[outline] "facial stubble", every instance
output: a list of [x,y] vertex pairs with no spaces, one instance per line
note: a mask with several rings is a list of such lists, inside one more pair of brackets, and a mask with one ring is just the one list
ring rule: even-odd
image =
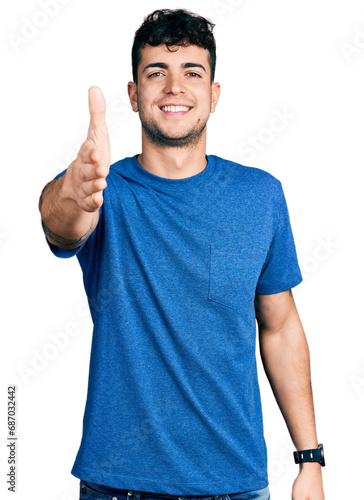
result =
[[200,117],[197,122],[184,136],[174,137],[164,134],[158,125],[155,120],[146,118],[142,110],[142,107],[137,93],[137,100],[139,112],[139,117],[145,134],[152,143],[161,148],[186,148],[193,149],[200,141],[204,130],[205,130],[209,116],[204,121]]

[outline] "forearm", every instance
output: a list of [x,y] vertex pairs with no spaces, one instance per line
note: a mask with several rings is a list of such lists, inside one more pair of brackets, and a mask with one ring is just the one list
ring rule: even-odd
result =
[[48,183],[43,190],[39,202],[39,208],[41,215],[43,229],[49,241],[60,248],[69,249],[75,248],[81,245],[89,236],[97,224],[98,218],[98,212],[87,212],[81,209],[78,205],[67,193],[64,184],[66,173],[64,175]]
[[293,442],[298,450],[318,447],[311,382],[309,349],[302,325],[298,315],[287,324],[279,331],[259,330],[261,356],[265,371],[278,404],[285,420]]
[[70,164],[67,170],[63,175],[47,184],[43,190],[39,202],[43,229],[49,241],[60,248],[67,249],[77,248],[85,242],[97,225],[99,216],[99,210],[103,203],[103,191],[107,185],[106,178],[109,172],[110,164],[110,149],[109,138],[105,118],[106,104],[101,90],[97,87],[90,87],[89,92],[89,100],[90,122],[87,138],[81,146],[76,159]]

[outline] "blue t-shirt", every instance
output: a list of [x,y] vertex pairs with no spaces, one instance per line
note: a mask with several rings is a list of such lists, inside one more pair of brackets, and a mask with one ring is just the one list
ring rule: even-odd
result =
[[116,162],[111,166],[97,227],[85,243],[72,251],[49,246],[57,257],[69,257],[76,255],[82,269],[85,288],[94,325],[90,363],[89,381],[81,444],[71,473],[78,478],[116,488],[180,495],[204,495],[240,492],[264,488],[268,485],[266,449],[256,363],[256,323],[254,303],[255,294],[274,294],[294,287],[302,281],[286,203],[281,182],[264,170],[245,166],[208,154],[206,168],[196,175],[182,179],[168,179],[151,174],[139,164],[136,156]]

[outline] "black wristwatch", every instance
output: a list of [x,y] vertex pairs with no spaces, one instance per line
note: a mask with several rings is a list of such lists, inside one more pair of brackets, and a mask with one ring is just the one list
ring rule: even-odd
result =
[[323,444],[319,444],[317,449],[310,449],[306,450],[296,451],[293,452],[295,463],[298,464],[305,462],[316,462],[320,463],[321,466],[325,466],[325,462]]

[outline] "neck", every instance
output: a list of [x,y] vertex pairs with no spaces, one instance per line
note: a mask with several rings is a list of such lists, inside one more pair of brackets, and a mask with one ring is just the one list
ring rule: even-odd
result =
[[171,179],[180,179],[194,176],[203,171],[207,164],[206,155],[206,134],[203,134],[198,144],[190,148],[189,147],[177,148],[173,147],[167,148],[162,148],[151,143],[143,132],[142,137],[142,154],[138,156],[138,161],[142,167],[151,173],[158,176]]

